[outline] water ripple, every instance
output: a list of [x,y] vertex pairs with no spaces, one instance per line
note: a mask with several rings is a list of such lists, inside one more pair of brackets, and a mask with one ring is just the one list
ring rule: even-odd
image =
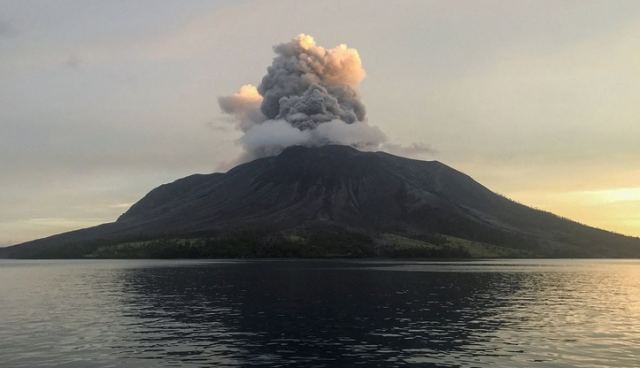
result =
[[501,260],[472,262],[318,261],[249,261],[245,262],[185,261],[0,261],[0,361],[3,367],[193,367],[286,366],[445,367],[637,367],[640,354],[640,261]]

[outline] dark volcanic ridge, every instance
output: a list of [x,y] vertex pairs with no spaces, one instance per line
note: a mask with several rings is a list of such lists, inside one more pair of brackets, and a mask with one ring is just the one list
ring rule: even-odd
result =
[[237,257],[312,256],[525,257],[637,257],[640,253],[640,240],[586,226],[551,214],[524,206],[492,192],[466,175],[439,162],[407,159],[382,152],[362,152],[346,146],[329,145],[313,148],[298,146],[288,148],[277,156],[264,158],[240,165],[225,173],[189,176],[156,188],[135,204],[115,222],[24,243],[1,250],[0,256],[16,258],[114,257]]

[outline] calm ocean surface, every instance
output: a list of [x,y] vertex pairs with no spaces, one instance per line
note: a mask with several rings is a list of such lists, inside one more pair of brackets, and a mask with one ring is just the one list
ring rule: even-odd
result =
[[0,367],[225,367],[254,366],[327,367],[331,366],[400,367],[640,367],[640,261],[578,260],[504,260],[442,263],[411,261],[16,261],[0,260]]

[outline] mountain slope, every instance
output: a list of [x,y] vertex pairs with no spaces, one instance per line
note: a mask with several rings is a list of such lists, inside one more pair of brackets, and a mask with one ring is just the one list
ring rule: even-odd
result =
[[[640,255],[640,240],[592,228],[521,205],[490,191],[466,175],[438,162],[406,159],[381,152],[361,152],[346,146],[309,147],[289,147],[278,156],[260,159],[241,165],[223,174],[193,175],[156,188],[135,204],[115,222],[30,242],[5,249],[1,254],[7,257],[40,257],[119,256],[109,248],[117,244],[135,244],[139,247],[152,241],[171,239],[183,248],[186,243],[191,252],[187,256],[218,256],[222,255],[263,256],[283,255],[281,246],[286,242],[287,255],[379,255],[464,256],[475,255],[615,257],[631,257]],[[235,254],[228,244],[238,244],[246,253]],[[175,249],[165,256],[186,256]],[[216,248],[224,247],[226,253],[217,253]],[[154,256],[144,251],[136,256]],[[312,253],[298,253],[298,247]],[[481,248],[490,252],[476,252]]]

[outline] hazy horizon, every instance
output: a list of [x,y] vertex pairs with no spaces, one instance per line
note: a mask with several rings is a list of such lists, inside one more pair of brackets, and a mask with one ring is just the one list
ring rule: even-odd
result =
[[272,46],[306,33],[328,49],[343,43],[357,50],[367,75],[358,88],[367,110],[367,123],[383,131],[389,144],[420,147],[403,151],[412,158],[440,161],[468,174],[492,190],[524,204],[603,229],[640,237],[640,143],[635,100],[640,90],[640,53],[635,44],[640,35],[640,2],[565,1],[475,2],[400,1],[392,5],[382,1],[302,3],[291,1],[191,1],[69,2],[0,1],[0,131],[0,245],[8,245],[115,220],[122,212],[156,186],[195,173],[209,173],[229,166],[242,152],[237,129],[221,111],[216,99],[236,92],[239,86],[259,83],[274,56]]

